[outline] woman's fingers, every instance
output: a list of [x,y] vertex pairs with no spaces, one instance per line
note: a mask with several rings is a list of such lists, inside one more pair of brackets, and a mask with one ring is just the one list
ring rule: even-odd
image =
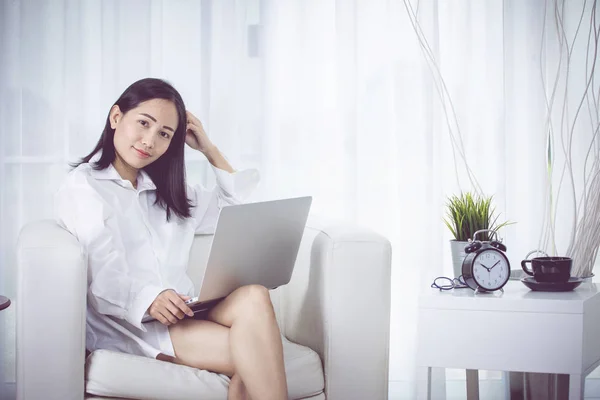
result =
[[186,314],[189,316],[193,316],[193,312],[185,303],[181,298],[179,294],[173,291],[169,294],[168,298],[170,302],[169,308],[172,312],[176,316],[181,319],[185,316],[183,315]]
[[187,123],[188,125],[194,123],[195,123],[195,116],[188,111],[187,110],[186,115]]
[[189,123],[190,121],[199,126],[201,126],[201,123],[199,119],[193,114],[189,111],[186,110],[186,115]]
[[191,317],[193,317],[194,314],[192,310],[185,304],[184,300],[181,299],[181,297],[176,298],[178,299],[173,300],[173,304],[177,307],[182,314],[185,314]]
[[193,313],[191,310],[182,299],[180,294],[177,293],[173,290],[169,289],[162,292],[157,297],[151,306],[150,306],[148,311],[150,315],[166,326],[177,323],[179,320],[184,318],[185,314],[193,317]]
[[184,317],[184,312],[177,307],[174,303],[170,302],[166,305],[168,312],[179,320],[183,319]]
[[186,127],[186,135],[189,134],[191,134],[193,138],[197,141],[198,140],[198,136],[200,131],[198,127],[195,125],[191,123],[188,123]]
[[186,132],[191,130],[192,131],[195,133],[199,132],[198,131],[198,127],[195,124],[188,122],[186,128]]
[[166,308],[165,308],[160,311],[159,312],[165,322],[161,322],[164,323],[162,324],[167,326],[178,323],[178,319]]
[[194,130],[192,130],[196,128],[192,128],[188,127],[186,130],[186,135],[185,140],[188,145],[193,148],[197,150],[200,150],[200,142],[198,138],[198,132]]
[[166,326],[172,325],[171,324],[171,323],[161,312],[157,312],[157,314],[153,317],[156,319],[162,324]]
[[187,111],[187,123],[189,124],[191,123],[197,131],[195,132],[203,132],[204,130],[202,122],[195,116],[191,113],[192,112]]
[[161,305],[160,313],[167,319],[170,324],[174,324],[178,322],[181,318],[177,316],[177,312],[175,307],[170,303],[168,299],[167,299],[165,303]]

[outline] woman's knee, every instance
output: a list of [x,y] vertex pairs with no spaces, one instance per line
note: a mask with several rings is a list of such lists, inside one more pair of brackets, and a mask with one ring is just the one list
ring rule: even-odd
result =
[[231,327],[235,321],[248,320],[254,321],[259,317],[263,320],[265,316],[269,319],[275,319],[275,312],[270,298],[269,291],[264,286],[256,285],[248,285],[238,288],[233,292],[223,301],[215,306],[209,313],[207,318],[224,326]]
[[268,289],[260,285],[249,285],[238,288],[240,300],[242,305],[254,313],[261,311],[270,313],[274,313],[274,311]]

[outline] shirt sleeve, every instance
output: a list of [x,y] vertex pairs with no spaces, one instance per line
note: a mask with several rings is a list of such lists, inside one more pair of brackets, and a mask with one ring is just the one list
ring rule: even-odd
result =
[[147,309],[161,292],[167,289],[131,277],[130,268],[126,260],[124,248],[116,219],[110,207],[90,185],[68,181],[55,193],[55,216],[58,223],[76,237],[86,253],[88,264],[88,303],[100,313],[123,319],[142,331],[146,331],[142,321]]
[[196,234],[210,234],[214,233],[221,208],[230,205],[241,204],[254,192],[261,178],[257,169],[249,169],[238,171],[232,173],[222,170],[211,165],[216,176],[216,181],[217,185],[211,191],[201,185],[187,186],[194,206],[191,210],[192,216],[196,220],[195,231]]

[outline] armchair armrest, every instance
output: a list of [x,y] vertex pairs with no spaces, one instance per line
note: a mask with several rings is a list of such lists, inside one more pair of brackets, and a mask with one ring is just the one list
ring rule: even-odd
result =
[[308,221],[291,281],[288,285],[280,288],[278,309],[282,331],[289,340],[309,347],[318,352],[324,364],[327,398],[332,400],[345,399],[388,399],[388,389],[390,309],[391,245],[387,239],[371,231],[352,225],[344,225],[311,216]]
[[20,233],[17,246],[18,282],[16,308],[17,306],[17,399],[82,399],[84,392],[84,374],[87,271],[85,256],[76,238],[52,220],[31,222],[23,227]]

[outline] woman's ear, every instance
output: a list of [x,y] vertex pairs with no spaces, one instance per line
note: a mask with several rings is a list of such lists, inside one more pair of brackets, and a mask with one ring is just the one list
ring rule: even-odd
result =
[[122,114],[120,109],[118,105],[113,105],[110,112],[109,118],[110,124],[112,129],[116,129],[116,126],[122,117]]

